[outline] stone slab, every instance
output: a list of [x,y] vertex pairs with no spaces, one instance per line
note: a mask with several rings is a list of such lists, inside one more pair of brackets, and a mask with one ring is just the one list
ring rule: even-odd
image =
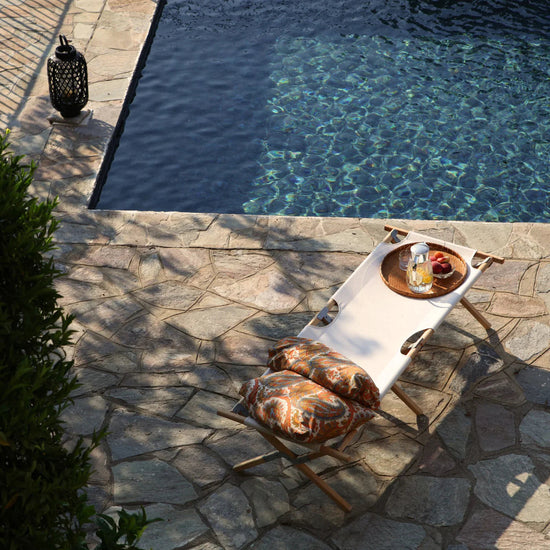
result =
[[244,491],[252,505],[254,512],[256,527],[261,528],[271,525],[276,522],[278,518],[288,512],[290,508],[289,499],[287,492],[282,484],[277,481],[271,481],[258,477],[259,478],[249,479],[241,484],[241,489]]
[[[220,439],[212,441],[208,440],[206,444],[208,448],[215,452],[228,466],[232,467],[236,464],[254,457],[272,452],[274,448],[269,444],[257,433],[251,430],[242,430],[236,433],[223,438],[223,432],[219,433]],[[270,477],[279,475],[283,468],[281,460],[275,460],[268,463],[259,465],[249,470],[250,474],[255,475],[270,476]]]
[[496,400],[502,404],[516,406],[522,404],[525,400],[524,393],[517,383],[504,373],[499,373],[480,382],[475,389],[475,394],[483,398]]
[[229,470],[228,466],[218,457],[202,445],[191,445],[183,448],[171,462],[186,478],[194,480],[192,482],[200,487],[204,487],[223,480]]
[[535,445],[543,449],[550,450],[550,432],[549,428],[550,424],[550,413],[542,410],[531,410],[523,419],[519,427],[521,439],[521,443],[524,445]]
[[131,319],[124,325],[113,335],[112,340],[124,346],[146,350],[154,349],[158,347],[165,347],[191,349],[197,349],[198,345],[192,337],[175,328],[166,322],[160,320],[152,314],[145,314]]
[[437,428],[437,432],[454,457],[462,460],[466,455],[468,440],[471,429],[471,420],[464,409],[460,407],[455,407],[447,414]]
[[550,402],[550,370],[546,370],[538,367],[531,367],[529,366],[522,369],[518,374],[516,378],[517,382],[523,390],[527,399],[535,403],[543,405],[548,405]]
[[214,307],[206,309],[197,309],[184,313],[170,317],[167,321],[170,325],[196,338],[207,340],[214,340],[238,325],[243,321],[253,315],[256,311],[251,308],[237,305],[227,305],[229,306]]
[[113,460],[117,461],[125,458],[155,451],[200,443],[211,434],[212,430],[195,427],[181,422],[172,422],[121,410],[117,410],[113,414],[109,426],[107,441],[111,450]]
[[215,428],[233,428],[236,424],[230,420],[217,415],[217,410],[226,411],[231,411],[237,400],[228,398],[215,393],[203,391],[198,391],[178,413],[177,417],[191,422],[204,427]]
[[201,512],[209,522],[218,539],[226,550],[239,550],[255,539],[258,535],[253,519],[250,504],[242,490],[234,485],[226,484],[209,496],[204,503],[199,506]]
[[501,550],[516,550],[525,549],[550,550],[550,538],[517,521],[511,519],[493,510],[483,510],[475,513],[466,523],[457,536],[457,540],[465,544],[469,548],[497,548]]
[[166,504],[155,504],[145,507],[145,511],[148,519],[159,518],[163,521],[148,525],[144,533],[139,542],[139,546],[145,548],[153,550],[172,550],[180,548],[193,542],[203,535],[209,532],[209,528],[202,520],[198,514],[194,509],[189,509],[181,510]]
[[80,435],[87,435],[101,428],[104,421],[108,405],[104,398],[98,394],[93,396],[79,398],[74,400],[74,404],[65,409],[61,415],[61,419],[65,424],[65,428],[70,432]]
[[[508,260],[503,264],[495,264],[487,271],[482,275],[476,284],[476,287],[483,289],[495,291],[517,293],[519,288],[520,281],[523,274],[531,264],[529,262],[518,260]],[[472,243],[470,246],[474,246]]]
[[450,386],[452,390],[458,394],[462,394],[466,392],[478,381],[482,378],[491,374],[498,372],[504,368],[504,360],[498,355],[494,349],[483,343],[474,353],[472,353],[457,375],[452,381]]
[[[157,307],[185,311],[191,307],[202,296],[203,292],[199,290],[191,288],[177,281],[167,281],[148,286],[134,292],[134,296],[139,300],[149,303]],[[158,273],[156,276],[148,277],[148,281],[158,278]],[[139,269],[146,268],[142,262]]]
[[359,445],[356,452],[375,473],[379,475],[394,476],[398,475],[406,470],[416,458],[421,451],[421,445],[405,436],[400,434],[390,438],[374,441]]
[[512,354],[522,361],[527,361],[547,350],[550,346],[550,326],[540,322],[531,320],[520,323],[505,342],[506,349]]
[[544,301],[538,298],[534,298],[525,296],[520,296],[509,293],[496,294],[496,296],[488,310],[491,314],[514,318],[523,317],[538,317],[547,313],[548,311]]
[[175,468],[158,459],[141,461],[123,462],[114,466],[113,471],[114,488],[113,493],[114,499],[117,504],[132,503],[145,503],[156,502],[182,505],[198,497],[191,483],[184,478]]
[[386,506],[387,513],[394,518],[412,521],[437,527],[451,526],[461,523],[465,515],[469,502],[471,486],[468,480],[461,478],[443,478],[427,476],[412,476],[400,478],[391,493]]
[[319,540],[307,533],[291,527],[285,526],[279,526],[269,531],[251,546],[251,550],[283,550],[292,549],[297,550],[301,549],[314,550],[330,550],[330,546]]
[[534,465],[528,456],[513,454],[509,454],[492,459],[483,460],[468,467],[476,477],[475,492],[476,496],[488,506],[510,517],[523,522],[542,522],[546,524],[550,515],[550,486],[537,478]]
[[456,466],[456,462],[452,457],[440,444],[437,438],[433,436],[425,446],[422,457],[418,464],[419,471],[436,476],[440,476],[444,475],[450,471]]
[[105,391],[109,388],[117,385],[121,378],[113,374],[94,369],[94,368],[90,366],[86,368],[74,368],[72,371],[78,379],[78,383],[82,385],[72,393],[72,397],[76,397],[94,391]]
[[274,313],[287,313],[294,309],[303,297],[303,292],[277,269],[273,268],[263,271],[243,280],[225,285],[220,283],[214,284],[212,288],[221,295],[241,303],[252,306],[263,311]]
[[361,548],[375,548],[379,550],[417,550],[427,535],[423,527],[411,523],[401,522],[386,518],[370,513],[366,513],[336,532],[331,539],[339,550],[357,550]]
[[192,388],[171,387],[163,388],[143,388],[135,387],[133,388],[116,388],[109,391],[106,394],[109,398],[124,402],[127,406],[138,408],[149,414],[156,414],[171,417],[190,399],[194,391]]
[[505,408],[501,405],[493,403],[481,403],[477,406],[476,413],[476,430],[481,449],[488,452],[497,451],[514,445],[516,440],[515,431],[514,417],[513,413]]

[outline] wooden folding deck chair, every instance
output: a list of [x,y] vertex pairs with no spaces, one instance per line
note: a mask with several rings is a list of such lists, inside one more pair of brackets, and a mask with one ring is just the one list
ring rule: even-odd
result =
[[[391,389],[418,417],[423,414],[421,409],[401,388],[396,381],[452,309],[460,302],[486,330],[490,328],[490,323],[464,296],[492,262],[503,263],[503,258],[406,230],[385,225],[390,233],[368,256],[333,296],[326,305],[298,335],[324,344],[341,354],[366,371],[379,389],[381,398]],[[390,256],[394,257],[398,249],[416,242],[424,242],[453,251],[463,262],[460,285],[445,294],[430,298],[409,297],[393,290],[382,269]],[[234,466],[234,470],[241,471],[280,457],[285,457],[346,511],[352,510],[350,504],[304,463],[327,454],[348,463],[354,459],[343,452],[356,435],[356,429],[344,434],[336,444],[307,445],[307,452],[297,456],[285,443],[282,437],[249,416],[244,406],[239,402],[232,412],[218,411],[219,415],[256,429],[275,448],[275,452],[248,460]],[[420,334],[418,338],[407,346],[413,336]],[[406,237],[400,242],[398,235]]]

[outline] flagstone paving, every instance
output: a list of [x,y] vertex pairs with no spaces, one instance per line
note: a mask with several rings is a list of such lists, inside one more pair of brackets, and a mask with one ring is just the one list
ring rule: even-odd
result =
[[[6,54],[0,63],[0,124],[12,128],[13,149],[39,162],[32,192],[41,198],[59,195],[56,263],[65,275],[57,282],[61,305],[74,316],[74,344],[68,350],[82,386],[74,393],[74,405],[63,413],[70,434],[90,436],[94,429],[106,428],[109,433],[93,454],[89,496],[99,512],[145,507],[148,516],[165,519],[148,527],[142,546],[156,550],[285,549],[302,550],[522,548],[550,548],[550,311],[550,226],[545,224],[511,224],[396,220],[395,224],[506,257],[506,263],[490,267],[468,296],[494,325],[487,333],[463,308],[457,307],[401,379],[404,386],[429,414],[429,426],[419,432],[413,414],[391,393],[383,399],[381,412],[350,447],[354,462],[344,465],[325,457],[312,466],[354,505],[347,515],[282,459],[236,474],[232,464],[271,449],[254,433],[214,414],[235,404],[241,383],[263,371],[267,350],[278,338],[297,333],[385,235],[383,220],[271,217],[87,210],[95,182],[157,5],[151,0],[10,0],[0,7],[0,33]],[[52,123],[43,63],[55,47],[57,33],[65,33],[86,56],[90,71],[90,111],[76,124]]]
[[[497,329],[487,333],[459,306],[403,377],[403,383],[431,417],[428,430],[418,433],[413,415],[392,394],[382,404],[383,415],[372,421],[350,450],[357,461],[344,467],[332,459],[323,459],[316,468],[355,505],[352,513],[347,515],[281,460],[240,475],[231,471],[232,464],[270,449],[255,434],[214,414],[219,409],[230,410],[244,381],[262,372],[268,348],[280,337],[296,333],[337,286],[347,278],[378,238],[383,222],[346,220],[347,228],[364,235],[364,254],[357,253],[357,243],[330,253],[324,249],[329,233],[320,231],[319,219],[301,220],[301,253],[279,246],[281,220],[241,219],[252,227],[264,226],[263,248],[195,247],[201,233],[218,232],[225,216],[212,216],[210,224],[198,223],[188,246],[167,246],[150,236],[141,244],[123,244],[109,225],[110,213],[86,212],[87,223],[96,219],[96,235],[88,234],[87,242],[61,242],[55,258],[66,274],[59,284],[62,305],[76,316],[78,335],[74,349],[75,369],[83,383],[66,415],[68,426],[85,435],[103,425],[110,430],[96,460],[91,493],[100,509],[143,504],[148,511],[163,510],[171,521],[152,525],[144,541],[156,548],[178,548],[195,540],[184,535],[188,527],[198,543],[218,544],[223,548],[262,548],[276,529],[278,544],[317,544],[319,548],[365,548],[384,533],[382,547],[399,548],[404,535],[412,548],[442,548],[469,539],[468,531],[482,512],[499,513],[493,540],[512,549],[519,525],[527,525],[534,540],[546,541],[550,511],[550,443],[548,431],[550,389],[548,312],[543,298],[536,290],[548,259],[527,259],[517,254],[484,274],[470,295]],[[473,243],[482,224],[398,221],[403,225],[420,225],[431,235],[451,235],[455,241]],[[133,221],[149,236],[157,215],[132,213]],[[513,264],[538,266],[538,271],[527,286],[524,272],[516,271]],[[519,281],[506,280],[503,292],[496,285],[504,272],[519,274]],[[173,214],[165,222],[177,226],[186,214]],[[515,227],[527,240],[533,226]],[[501,518],[509,518],[511,543]],[[504,253],[508,243],[491,252]]]

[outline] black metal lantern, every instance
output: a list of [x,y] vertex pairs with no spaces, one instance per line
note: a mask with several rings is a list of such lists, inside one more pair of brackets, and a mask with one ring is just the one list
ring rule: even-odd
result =
[[88,82],[86,62],[82,54],[69,44],[66,37],[61,34],[60,39],[61,45],[56,48],[55,55],[48,60],[47,66],[50,97],[52,105],[65,118],[77,116],[88,101]]

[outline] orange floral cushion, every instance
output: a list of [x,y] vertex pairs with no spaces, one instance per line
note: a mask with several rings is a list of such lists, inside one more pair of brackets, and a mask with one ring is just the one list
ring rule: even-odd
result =
[[241,388],[240,393],[251,416],[271,429],[276,433],[297,441],[307,443],[322,442],[348,432],[369,420],[375,415],[373,411],[357,402],[340,396],[324,388],[315,382],[289,370],[283,370],[248,381]]
[[312,380],[327,389],[338,394],[343,397],[354,400],[370,408],[378,409],[380,405],[380,396],[379,391],[372,379],[367,373],[342,355],[323,344],[309,339],[296,337],[291,337],[280,340],[270,351],[268,365],[272,371],[290,370]]

